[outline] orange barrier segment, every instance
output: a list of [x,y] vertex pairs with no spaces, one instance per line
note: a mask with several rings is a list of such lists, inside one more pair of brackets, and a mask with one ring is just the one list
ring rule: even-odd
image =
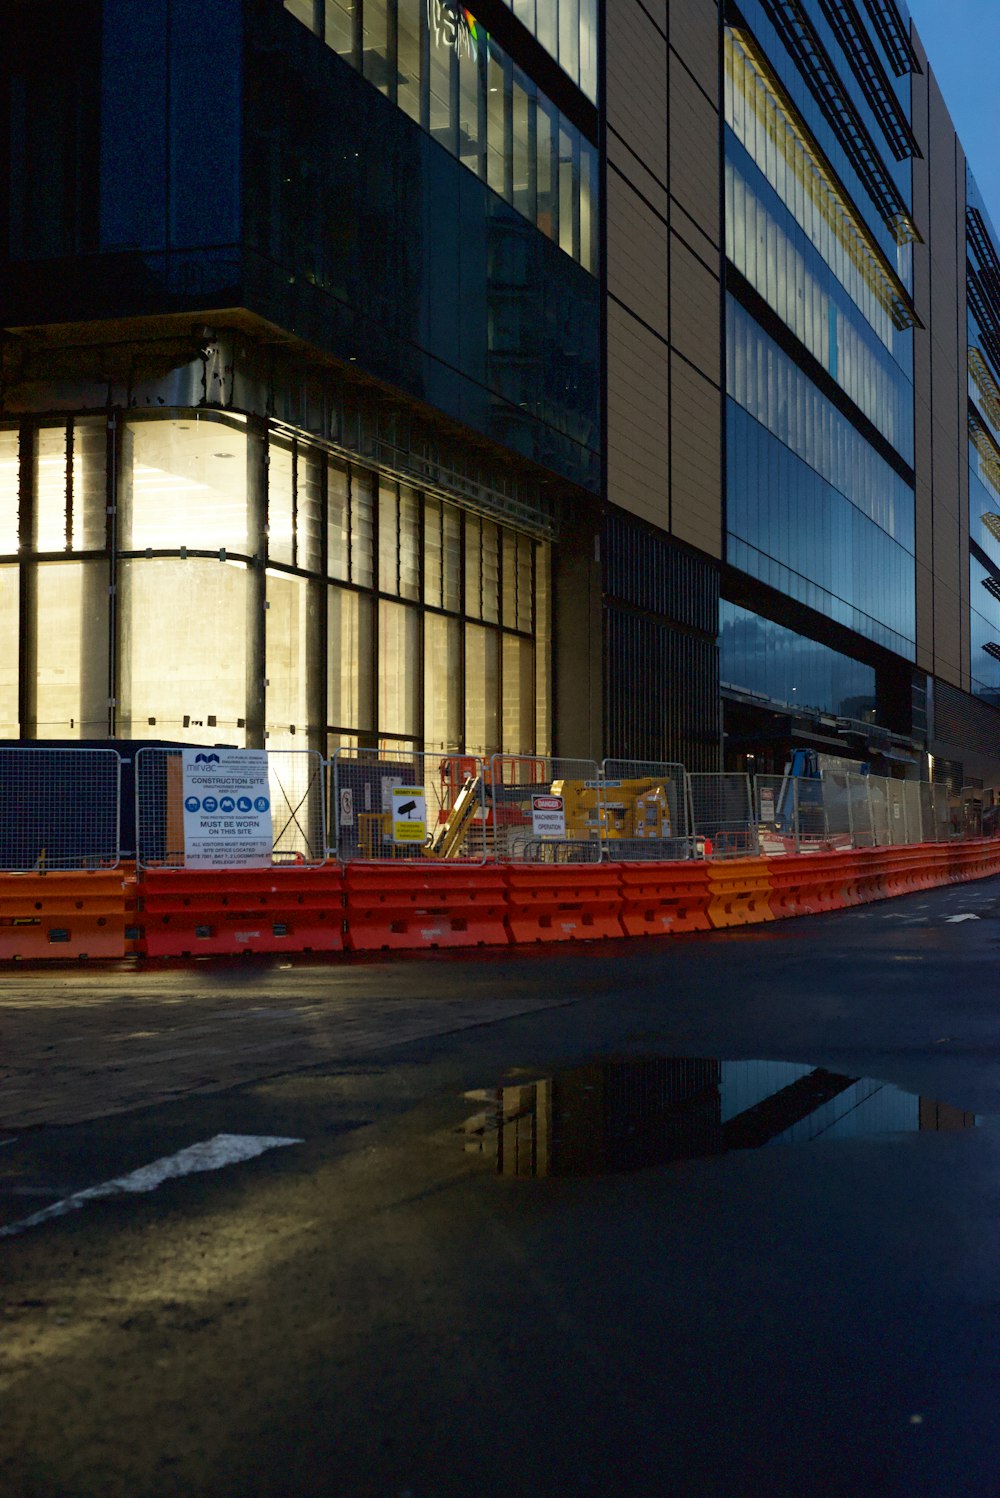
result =
[[627,936],[663,935],[712,929],[708,911],[711,897],[708,866],[704,860],[694,860],[676,863],[622,864],[619,869],[622,900],[621,924]]
[[621,919],[622,903],[621,866],[608,864],[552,865],[506,865],[507,895],[507,926],[513,943],[529,943],[621,937],[623,933]]
[[860,903],[856,883],[851,883],[856,866],[852,855],[838,851],[796,855],[768,860],[771,885],[770,908],[775,918],[781,918],[824,913]]
[[346,949],[356,951],[507,945],[505,869],[497,865],[476,866],[413,861],[382,865],[348,864],[345,871],[346,921]]
[[729,860],[714,859],[709,861],[710,900],[709,916],[712,927],[718,929],[770,921],[775,918],[770,905],[772,860],[765,858],[742,858]]
[[126,897],[124,872],[120,869],[111,870],[0,875],[0,960],[93,958],[116,959],[125,956]]
[[143,870],[139,890],[142,953],[158,957],[293,951],[337,952],[343,950],[343,876],[337,864],[316,867],[212,870]]

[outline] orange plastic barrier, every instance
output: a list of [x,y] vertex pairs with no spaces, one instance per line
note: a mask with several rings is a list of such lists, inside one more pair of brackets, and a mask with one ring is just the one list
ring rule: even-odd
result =
[[862,903],[855,876],[857,867],[853,854],[836,851],[769,859],[769,869],[771,885],[770,907],[775,918],[781,918],[824,913]]
[[124,872],[113,870],[0,875],[0,960],[91,958],[114,959],[124,957],[126,909]]
[[708,865],[704,860],[675,863],[623,864],[619,867],[622,899],[621,924],[627,936],[663,935],[712,929],[708,911],[711,897]]
[[436,864],[420,862],[379,865],[348,864],[345,873],[346,915],[346,946],[351,951],[507,945],[505,869],[497,865],[479,866]]
[[770,905],[772,860],[765,858],[743,858],[728,860],[709,860],[710,901],[709,916],[712,927],[718,929],[770,921],[775,918]]
[[506,925],[515,944],[620,937],[624,934],[621,919],[623,905],[620,866],[609,864],[583,864],[579,865],[508,865],[506,869],[508,913]]
[[948,864],[951,882],[961,882],[986,877],[1000,872],[1000,844],[992,839],[979,839],[944,845],[948,852]]
[[141,950],[145,955],[161,957],[292,951],[336,952],[343,950],[343,876],[338,865],[330,864],[320,867],[214,870],[144,870],[139,883]]

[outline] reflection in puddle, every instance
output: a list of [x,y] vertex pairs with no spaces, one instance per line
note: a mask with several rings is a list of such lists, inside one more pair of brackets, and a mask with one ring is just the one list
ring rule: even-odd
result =
[[605,1174],[768,1145],[802,1143],[820,1139],[868,1138],[892,1133],[970,1129],[981,1121],[975,1114],[911,1094],[885,1082],[840,1075],[824,1069],[784,1062],[649,1057],[599,1061],[506,1086],[467,1092],[465,1098],[482,1106],[461,1128],[467,1152],[495,1155],[497,1173],[518,1176]]

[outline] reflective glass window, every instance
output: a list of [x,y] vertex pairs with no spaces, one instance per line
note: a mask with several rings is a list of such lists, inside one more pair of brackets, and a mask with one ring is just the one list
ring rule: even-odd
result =
[[420,613],[412,607],[381,600],[379,606],[379,733],[416,737],[420,734],[421,689]]
[[362,8],[363,28],[363,75],[383,93],[389,93],[390,86],[389,7],[386,0],[365,0]]
[[420,512],[418,498],[413,489],[406,485],[399,486],[399,592],[402,597],[416,601],[420,599]]
[[17,428],[0,428],[0,553],[15,554],[19,548],[19,436]]
[[453,750],[460,744],[463,726],[462,671],[462,627],[459,619],[427,614],[424,624],[424,748],[430,752]]
[[293,451],[291,444],[273,437],[268,446],[268,556],[271,561],[294,565],[295,509],[295,483]]
[[379,561],[378,584],[380,592],[395,594],[399,592],[399,509],[397,484],[388,480],[380,480],[379,485],[378,506],[378,531]]
[[499,752],[500,713],[499,708],[499,636],[496,630],[470,624],[465,626],[465,745],[467,753],[486,756]]
[[416,122],[421,123],[421,29],[426,10],[425,0],[399,0],[397,20],[397,103]]
[[[217,727],[224,741],[243,746],[246,709],[246,568],[243,563],[205,559],[139,559],[123,560],[119,569],[122,616],[122,732],[125,737],[174,739],[194,743],[205,742],[207,727]],[[205,618],[212,620],[211,650],[206,649]]]
[[[467,8],[448,0],[326,0],[324,19],[326,41],[445,148],[593,274],[597,264],[596,151],[523,74]],[[596,0],[548,0],[542,5],[529,4],[530,19],[526,24],[592,100],[596,98]],[[313,6],[303,3],[287,7],[312,30]],[[546,117],[536,122],[536,109]]]
[[353,57],[354,47],[353,0],[325,0],[325,38],[327,45],[349,60]]
[[292,734],[303,735],[303,741],[291,746],[306,748],[304,737],[308,730],[319,726],[310,721],[310,693],[315,687],[318,666],[315,633],[317,619],[314,584],[302,577],[269,571],[266,580],[266,687],[265,692],[266,724],[272,748]]
[[350,480],[351,548],[351,580],[360,586],[374,586],[374,477],[369,471],[352,467]]
[[73,550],[103,550],[107,541],[107,427],[104,418],[76,418],[72,425],[71,506],[71,538]]
[[512,754],[532,754],[535,745],[534,694],[534,647],[533,642],[504,633],[502,647],[503,687],[502,722],[502,752]]
[[127,425],[126,462],[120,517],[123,550],[189,549],[247,551],[247,449],[245,429],[237,425],[193,415],[169,419],[134,420]]
[[20,627],[19,590],[19,569],[16,564],[0,567],[0,738],[15,738],[19,737],[19,691],[18,668]]
[[34,486],[34,549],[43,552],[65,550],[67,542],[67,469],[68,453],[66,424],[55,426],[40,426],[36,432]]
[[108,572],[103,560],[65,563],[48,562],[35,564],[37,678],[36,683],[36,731],[39,737],[78,739],[105,736],[108,730]]
[[327,571],[331,578],[347,581],[349,577],[350,521],[349,516],[349,475],[346,463],[331,457],[327,461]]
[[328,698],[327,713],[330,726],[365,731],[372,729],[373,679],[374,660],[372,600],[347,589],[331,588],[328,597],[327,684]]

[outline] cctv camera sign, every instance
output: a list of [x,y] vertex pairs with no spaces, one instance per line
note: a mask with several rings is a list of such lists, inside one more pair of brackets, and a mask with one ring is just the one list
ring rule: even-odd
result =
[[204,750],[186,749],[182,751],[185,867],[197,869],[271,867],[273,838],[270,791],[266,751],[256,750]]
[[393,839],[393,844],[423,844],[426,840],[426,798],[423,786],[395,785],[391,787]]

